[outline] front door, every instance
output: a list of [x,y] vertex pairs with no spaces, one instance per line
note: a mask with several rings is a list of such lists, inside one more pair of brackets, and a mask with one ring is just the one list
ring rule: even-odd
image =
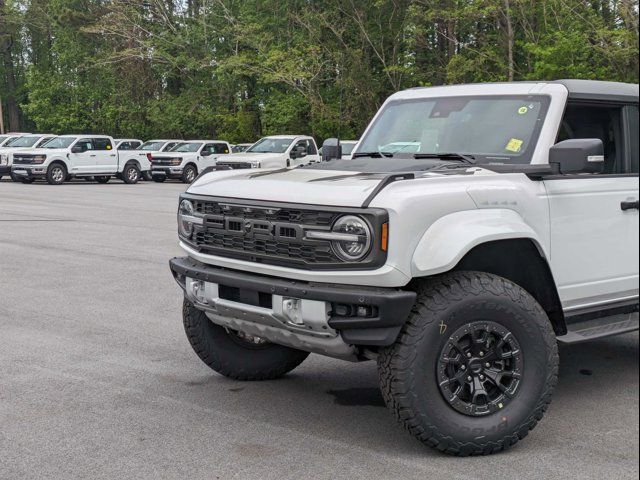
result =
[[[605,168],[602,174],[571,175],[552,177],[544,181],[550,206],[551,263],[561,300],[566,311],[589,307],[603,306],[616,301],[638,297],[639,270],[638,266],[639,226],[637,205],[639,193],[637,138],[638,134],[637,124],[634,132],[628,122],[627,107],[577,104],[568,106],[563,122],[559,140],[570,138],[601,138],[605,147]],[[635,135],[635,153],[631,146]]]

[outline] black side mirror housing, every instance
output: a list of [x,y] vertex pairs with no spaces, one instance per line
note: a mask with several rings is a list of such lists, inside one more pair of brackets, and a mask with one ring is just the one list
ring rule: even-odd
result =
[[298,146],[294,148],[293,148],[290,153],[290,158],[293,159],[301,158],[306,157],[307,153],[306,148],[302,146]]
[[330,138],[325,140],[322,146],[322,161],[324,162],[336,159],[341,159],[342,155],[342,147],[338,138]]
[[209,152],[211,151],[205,150],[203,151],[202,151],[200,155],[203,157],[207,157],[211,155],[213,153]]
[[71,153],[83,153],[87,151],[86,147],[81,145],[77,145],[73,147],[72,146]]
[[602,173],[604,169],[604,147],[602,139],[571,139],[560,142],[552,147],[549,152],[549,163],[552,165],[557,164],[560,174],[598,173]]

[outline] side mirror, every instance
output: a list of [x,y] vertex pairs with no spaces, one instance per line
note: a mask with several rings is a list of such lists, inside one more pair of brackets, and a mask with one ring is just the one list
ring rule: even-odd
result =
[[339,139],[335,138],[330,138],[325,140],[322,146],[322,160],[323,162],[342,158],[342,148]]
[[290,157],[292,159],[302,158],[307,156],[307,152],[305,147],[303,146],[298,146],[291,150]]
[[83,153],[87,151],[87,150],[86,146],[82,145],[76,145],[71,149],[71,153]]
[[200,155],[203,157],[206,157],[211,156],[212,152],[207,150],[203,150]]
[[549,152],[549,163],[557,165],[561,174],[594,173],[602,173],[604,166],[604,146],[601,139],[571,139],[560,142],[552,147]]

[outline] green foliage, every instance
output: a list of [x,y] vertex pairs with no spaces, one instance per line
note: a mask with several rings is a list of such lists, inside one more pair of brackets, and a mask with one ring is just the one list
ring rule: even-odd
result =
[[638,82],[638,0],[319,0],[199,0],[0,0],[0,92],[9,128],[56,132],[98,132],[130,137],[218,137],[234,142],[252,141],[264,134],[309,133],[321,140],[332,135],[356,139],[385,98],[396,90],[414,86],[469,82],[542,79],[569,77]]

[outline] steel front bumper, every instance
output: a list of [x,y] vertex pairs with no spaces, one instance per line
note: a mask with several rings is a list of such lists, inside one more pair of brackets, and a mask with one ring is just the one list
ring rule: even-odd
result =
[[15,176],[19,178],[33,179],[46,177],[47,167],[40,165],[18,165],[14,164],[11,168],[11,173]]
[[[275,342],[330,355],[347,357],[347,351],[352,352],[354,346],[386,346],[394,342],[414,303],[417,295],[413,292],[395,289],[296,281],[226,269],[203,264],[188,257],[175,258],[170,261],[170,268],[177,282],[185,292],[186,297],[199,309],[205,311],[214,322],[257,335],[263,335]],[[328,351],[314,346],[327,344],[336,351]],[[297,345],[301,341],[309,341],[310,345]]]
[[183,171],[183,167],[167,167],[161,166],[163,167],[152,167],[150,172],[152,176],[164,176],[170,178],[181,178]]

